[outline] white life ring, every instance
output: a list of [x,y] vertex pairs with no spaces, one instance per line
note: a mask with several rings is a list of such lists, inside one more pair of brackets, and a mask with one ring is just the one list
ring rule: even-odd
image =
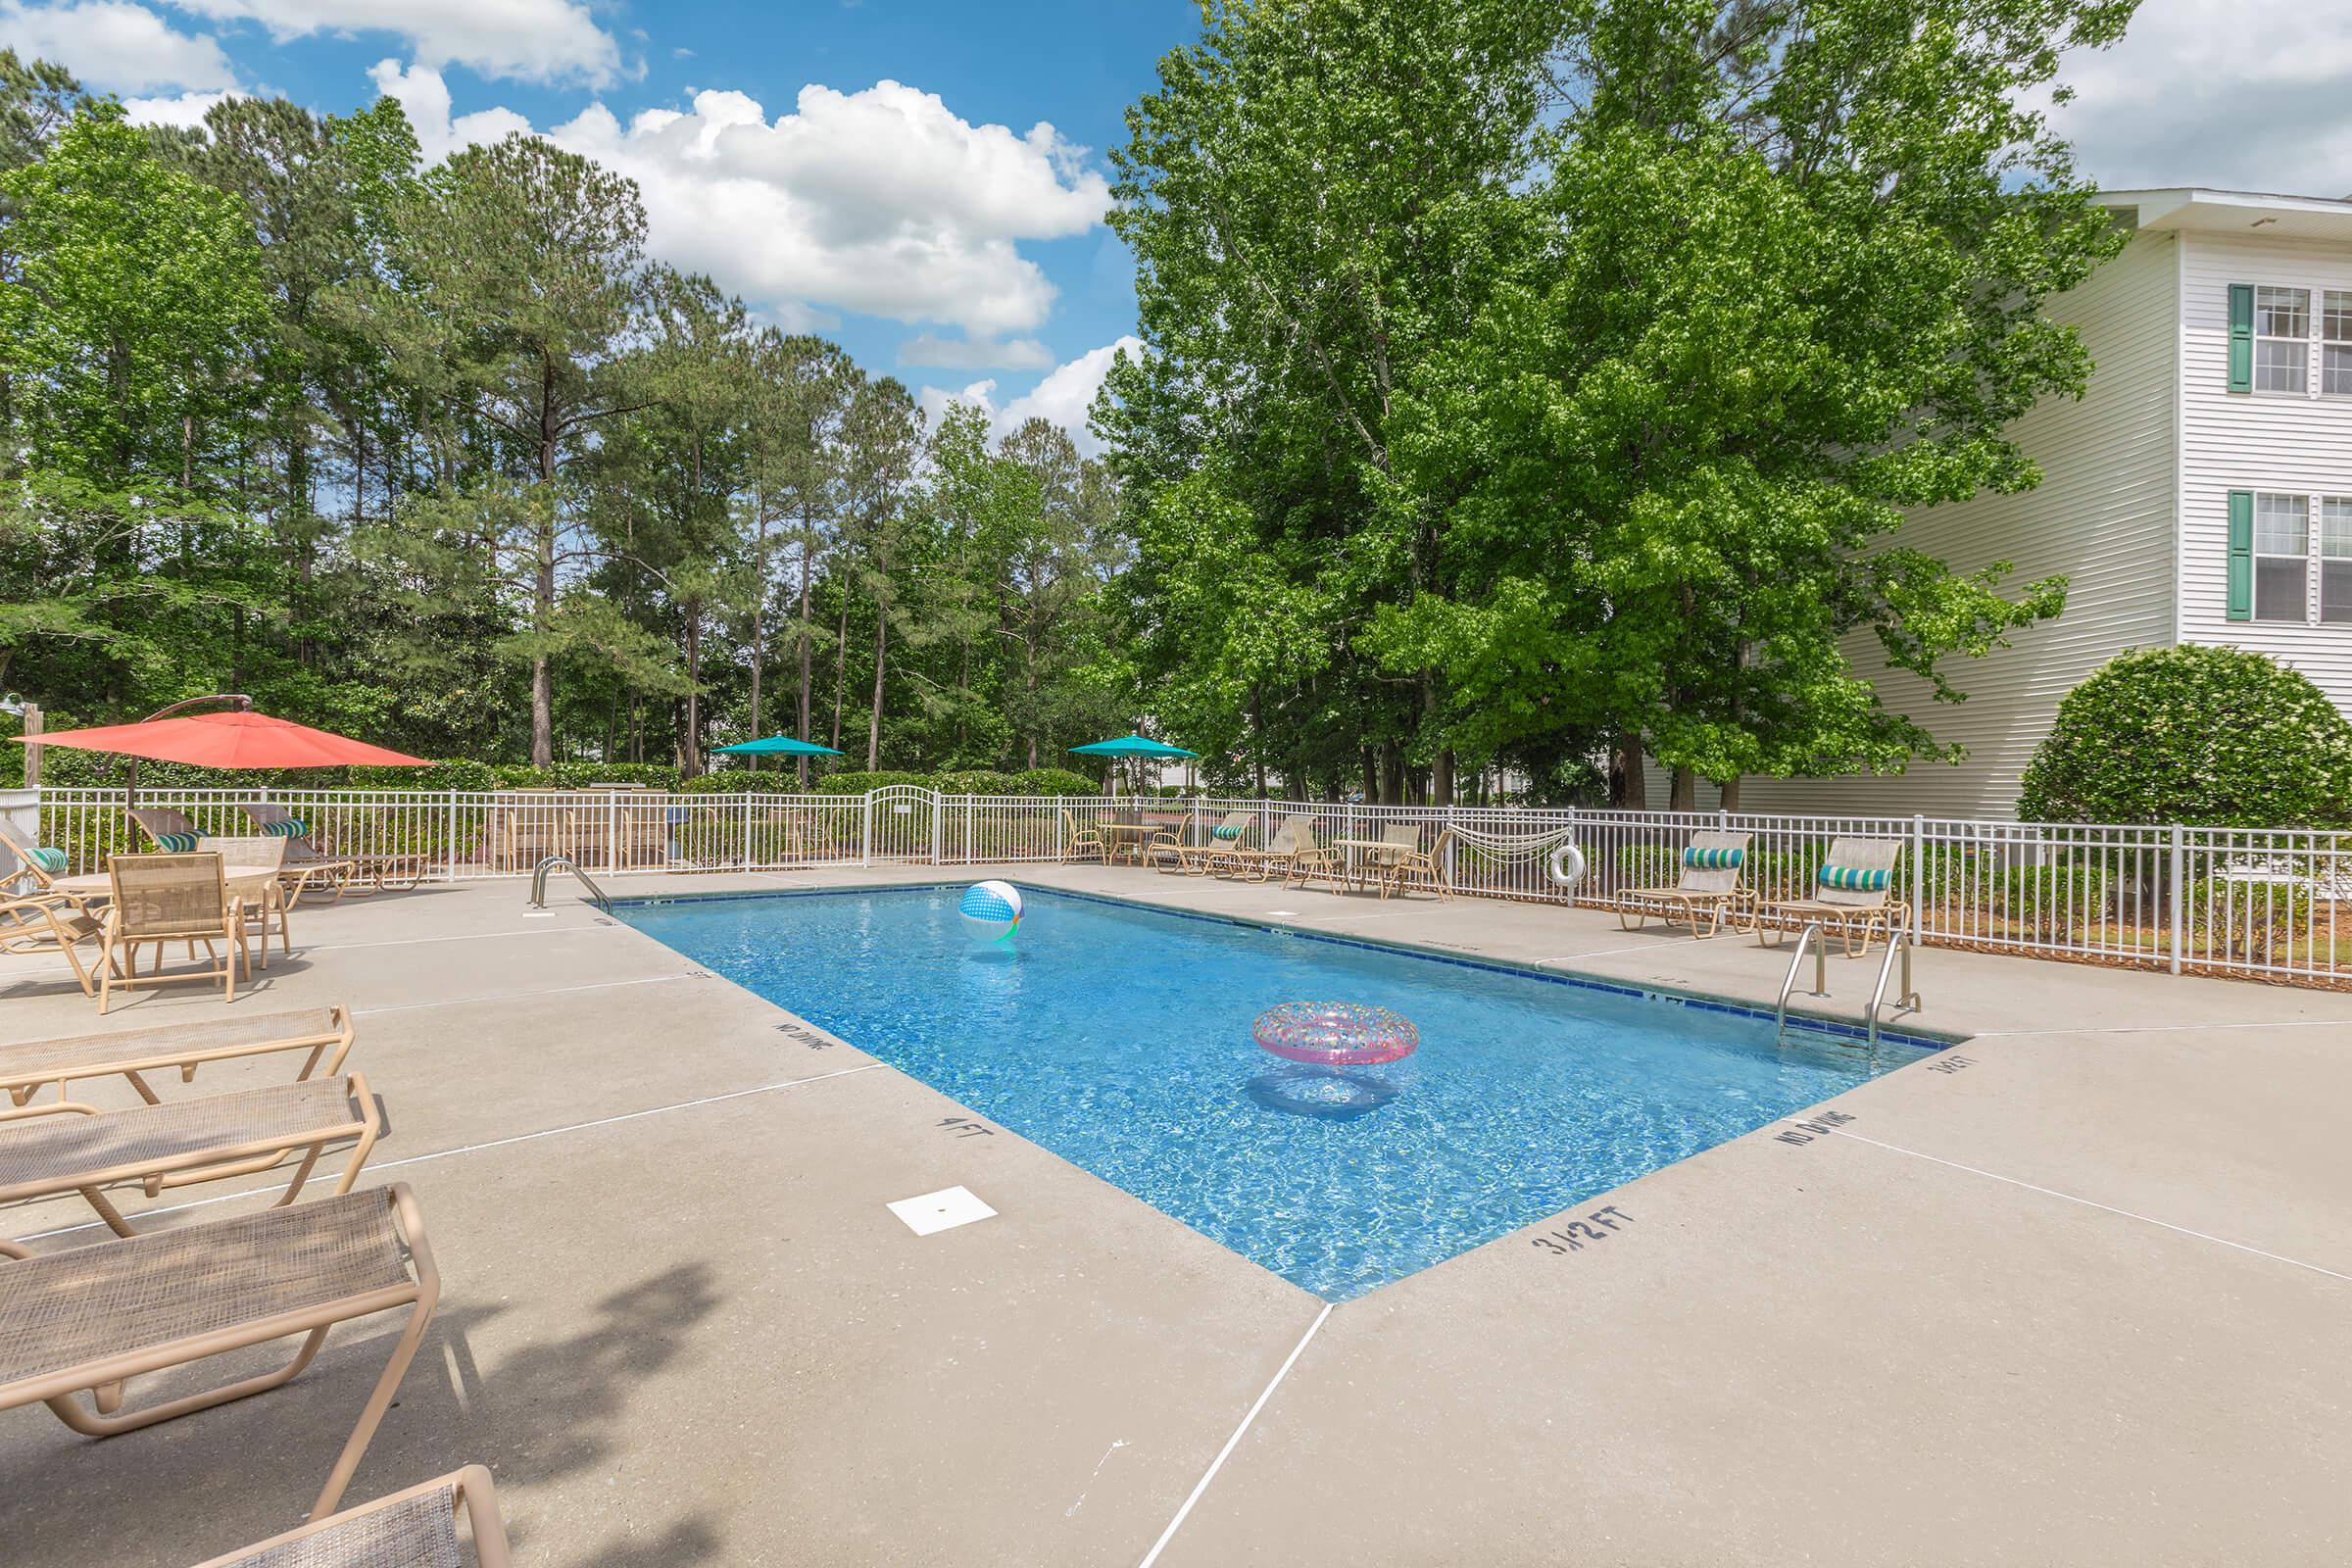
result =
[[1548,879],[1556,886],[1564,890],[1573,890],[1586,874],[1587,866],[1585,857],[1577,844],[1570,842],[1561,845],[1552,851],[1547,862]]

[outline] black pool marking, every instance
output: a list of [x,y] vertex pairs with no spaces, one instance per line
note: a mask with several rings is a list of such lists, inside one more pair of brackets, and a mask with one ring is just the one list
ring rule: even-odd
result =
[[1795,1146],[1810,1144],[1817,1136],[1825,1136],[1845,1125],[1852,1123],[1856,1118],[1853,1114],[1833,1110],[1824,1110],[1808,1118],[1794,1122],[1791,1126],[1775,1135],[1777,1141]]
[[810,1050],[828,1050],[841,1043],[835,1039],[794,1022],[785,1022],[774,1026],[776,1031],[798,1041]]
[[957,1137],[984,1136],[995,1136],[995,1130],[973,1118],[958,1116],[949,1116],[934,1124],[939,1128],[953,1131]]
[[1588,1244],[1606,1240],[1623,1226],[1634,1222],[1618,1205],[1611,1204],[1594,1210],[1554,1230],[1530,1239],[1532,1245],[1557,1256],[1583,1250]]
[[1977,1064],[1972,1058],[1946,1053],[1936,1060],[1926,1064],[1931,1071],[1946,1074],[1955,1073]]

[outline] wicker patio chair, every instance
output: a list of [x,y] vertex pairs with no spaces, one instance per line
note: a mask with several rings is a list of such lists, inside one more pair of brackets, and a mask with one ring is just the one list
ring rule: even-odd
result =
[[1727,918],[1736,918],[1743,897],[1744,864],[1751,836],[1748,832],[1695,831],[1679,857],[1679,876],[1673,885],[1619,890],[1618,917],[1623,930],[1638,930],[1653,916],[1670,927],[1679,920],[1689,925],[1694,938],[1706,939],[1721,929]]
[[99,964],[105,964],[102,920],[78,902],[60,895],[39,895],[30,897],[0,898],[0,954],[16,955],[63,954],[85,996],[94,995],[95,982],[78,950],[82,941],[100,939]]
[[[408,1321],[312,1509],[315,1518],[331,1514],[412,1361],[438,1301],[439,1278],[412,1191],[396,1185],[37,1255],[0,1241],[0,1410],[42,1401],[73,1431],[94,1438],[114,1436],[278,1388],[312,1364],[333,1324],[406,1307]],[[299,1334],[305,1339],[285,1367],[126,1413],[122,1409],[128,1380]]]
[[1082,824],[1071,810],[1063,807],[1059,811],[1063,829],[1063,842],[1060,859],[1063,864],[1091,853],[1098,859],[1107,859],[1103,839],[1092,827]]
[[294,1202],[328,1148],[348,1142],[351,1150],[334,1193],[349,1193],[382,1130],[381,1114],[362,1076],[352,1074],[105,1112],[70,1101],[0,1109],[0,1203],[24,1202],[78,1192],[108,1227],[124,1238],[135,1232],[103,1190],[136,1182],[152,1198],[167,1188],[233,1178],[269,1169],[299,1153],[302,1157],[277,1204]]
[[[1380,895],[1384,899],[1394,894],[1400,896],[1414,888],[1429,890],[1443,901],[1453,896],[1446,878],[1446,860],[1451,836],[1450,829],[1442,830],[1434,843],[1426,851],[1418,845],[1418,829],[1390,829],[1387,834],[1400,844],[1400,853],[1387,859],[1381,868]],[[1408,847],[1402,846],[1402,833],[1414,833],[1414,842]]]
[[460,1568],[464,1552],[456,1522],[461,1513],[466,1516],[477,1568],[512,1568],[510,1548],[488,1470],[480,1466],[469,1467],[314,1522],[256,1544],[198,1564],[195,1568]]
[[1866,956],[1874,932],[1890,939],[1893,917],[1903,907],[1893,889],[1893,871],[1906,845],[1901,840],[1853,837],[1833,839],[1809,896],[1760,901],[1749,915],[1760,946],[1779,946],[1783,931],[1816,921],[1841,938],[1848,957]]
[[[249,957],[242,902],[226,893],[221,858],[217,853],[116,855],[110,860],[114,901],[105,913],[102,937],[105,958],[99,970],[99,1011],[108,1011],[113,989],[220,979],[227,1001],[233,1002],[238,957]],[[203,942],[218,967],[197,971],[140,976],[136,973],[137,950],[143,945],[156,945],[159,971],[162,947],[172,941],[186,941],[192,956],[196,942]],[[213,949],[216,939],[226,951]]]
[[0,1088],[15,1104],[25,1104],[44,1087],[53,1085],[62,1101],[75,1082],[121,1075],[148,1104],[163,1103],[145,1075],[176,1068],[182,1083],[192,1082],[200,1064],[296,1051],[306,1053],[294,1076],[298,1083],[321,1071],[328,1076],[339,1074],[354,1042],[354,1027],[347,1007],[337,1006],[174,1023],[168,1025],[0,1046]]

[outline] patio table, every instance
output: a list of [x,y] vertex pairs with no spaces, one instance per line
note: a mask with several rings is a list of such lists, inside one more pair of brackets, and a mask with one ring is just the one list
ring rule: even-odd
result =
[[[267,968],[268,914],[276,913],[281,955],[290,954],[287,910],[292,906],[281,882],[282,868],[223,866],[223,898],[243,900],[249,908],[263,911],[261,967]],[[112,899],[113,885],[110,873],[92,872],[52,879],[56,890],[87,902],[104,902]]]
[[1106,858],[1133,856],[1140,863],[1143,850],[1154,837],[1167,830],[1165,824],[1149,822],[1124,822],[1108,821],[1098,818],[1095,827],[1104,842]]
[[1347,851],[1346,881],[1352,888],[1357,882],[1360,854],[1366,873],[1383,860],[1392,862],[1406,852],[1403,847],[1382,839],[1337,838],[1330,842],[1330,847]]

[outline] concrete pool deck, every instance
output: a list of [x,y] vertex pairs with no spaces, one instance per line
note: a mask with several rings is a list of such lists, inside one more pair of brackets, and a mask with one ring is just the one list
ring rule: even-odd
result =
[[[237,1009],[346,1003],[360,1015],[355,1062],[389,1107],[391,1129],[364,1180],[414,1185],[446,1281],[440,1316],[350,1492],[362,1501],[471,1460],[493,1467],[522,1565],[1087,1563],[1091,1564],[2340,1563],[2352,1546],[2352,996],[1932,950],[1919,954],[1920,1027],[1973,1039],[1791,1117],[1335,1309],[1006,1130],[972,1131],[961,1106],[855,1049],[780,1029],[791,1016],[572,899],[528,919],[514,881],[440,887],[294,911],[295,945]],[[297,1523],[382,1361],[388,1323],[345,1329],[295,1385],[239,1404],[93,1445],[35,1409],[0,1412],[0,1562],[174,1568]],[[1399,904],[1097,866],[621,878],[617,897],[973,879],[982,874],[1770,1004],[1787,959],[1745,941],[1623,933],[1609,915],[1476,900]],[[0,1042],[221,1015],[217,992],[150,992],[100,1023],[58,963],[0,959]],[[918,1239],[884,1204],[961,1184],[998,1217]],[[258,1177],[146,1204],[201,1218],[258,1204]],[[1830,1014],[1858,1013],[1875,960],[1832,959]],[[11,1212],[16,1237],[86,1223],[77,1200]],[[207,1068],[197,1093],[251,1079]]]

